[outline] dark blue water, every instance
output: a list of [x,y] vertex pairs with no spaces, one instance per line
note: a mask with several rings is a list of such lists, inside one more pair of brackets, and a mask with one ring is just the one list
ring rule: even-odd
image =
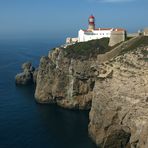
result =
[[28,60],[34,63],[34,65],[38,65],[41,55],[47,55],[49,49],[61,43],[59,42],[52,43],[45,41],[22,41],[0,41],[0,148],[95,148],[95,146],[92,142],[88,135],[87,129],[88,123],[88,112],[66,110],[58,107],[54,105],[45,105],[37,104],[34,99],[34,86],[24,87],[16,87],[14,81],[14,77],[16,73],[20,72],[20,67],[22,63]]

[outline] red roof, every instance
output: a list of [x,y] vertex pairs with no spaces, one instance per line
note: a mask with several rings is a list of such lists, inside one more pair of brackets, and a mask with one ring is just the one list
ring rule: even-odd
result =
[[114,28],[112,28],[95,28],[95,30],[110,30]]
[[[113,31],[124,31],[126,30],[122,28],[96,28],[93,30],[101,30],[99,31],[108,30],[112,30],[113,29]],[[85,32],[92,32],[92,30],[82,30]]]
[[94,19],[95,18],[92,14],[89,18],[93,18]]
[[114,31],[125,31],[125,29],[121,28],[114,28]]

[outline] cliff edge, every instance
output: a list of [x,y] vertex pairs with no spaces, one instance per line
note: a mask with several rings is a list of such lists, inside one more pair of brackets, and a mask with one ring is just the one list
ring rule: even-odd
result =
[[[100,65],[100,72],[102,71],[96,80],[94,89],[93,94],[92,105],[90,113],[89,133],[96,144],[104,148],[147,148],[148,146],[148,46],[142,45],[133,50],[122,54]],[[103,73],[104,70],[106,74],[111,72],[109,77]]]
[[[56,48],[49,52],[49,55],[41,58],[39,67],[34,77],[36,84],[35,98],[38,103],[55,103],[65,108],[74,109],[91,109],[89,116],[90,120],[89,127],[89,134],[95,143],[103,148],[148,148],[148,37],[144,36],[138,36],[122,43],[111,49],[108,45],[109,41],[107,38],[99,40],[90,41],[85,43],[79,43],[69,46],[66,48]],[[22,75],[19,75],[19,79],[22,79]]]

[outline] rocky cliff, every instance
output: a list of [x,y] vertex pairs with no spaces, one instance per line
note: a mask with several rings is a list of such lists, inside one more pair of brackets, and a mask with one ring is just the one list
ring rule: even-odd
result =
[[95,83],[95,78],[98,73],[97,68],[97,56],[101,50],[102,53],[106,51],[106,47],[108,46],[109,38],[105,38],[103,39],[90,41],[86,43],[78,43],[74,45],[70,46],[66,48],[56,48],[54,49],[50,52],[49,53],[48,57],[43,57],[41,58],[37,77],[37,83],[35,95],[36,100],[41,103],[55,103],[65,108],[76,109],[90,109],[91,107],[92,96],[93,90]]
[[[89,132],[92,138],[96,143],[102,147],[107,148],[123,148],[127,147],[136,148],[148,148],[148,46],[137,47],[134,51],[129,51],[116,57],[109,61],[100,65],[100,73],[96,82],[93,93],[92,105],[90,113],[90,117]],[[111,75],[108,78],[108,73]]]
[[[123,43],[111,50],[107,51],[108,46],[106,46],[108,39],[105,39],[97,41],[91,41],[87,43],[77,44],[66,49],[62,48],[56,48],[51,51],[47,57],[43,57],[41,58],[39,67],[37,72],[33,73],[31,72],[31,79],[33,75],[36,82],[36,86],[35,97],[38,103],[55,103],[65,108],[74,109],[91,109],[89,116],[90,118],[89,129],[89,133],[91,137],[97,145],[103,148],[148,148],[148,37],[139,36]],[[16,77],[20,79],[25,78],[28,83],[28,77],[24,73]],[[29,73],[31,67],[29,63]],[[24,80],[20,82],[24,82]]]
[[42,57],[40,61],[40,64],[37,79],[37,83],[35,95],[37,101],[41,103],[56,103],[61,106],[66,108],[81,109],[90,109],[91,105],[92,93],[95,83],[94,76],[94,69],[93,64],[94,66],[95,61],[90,59],[88,60],[78,59],[74,59],[68,58],[65,56],[62,48],[57,48],[53,51],[49,53],[48,57]]

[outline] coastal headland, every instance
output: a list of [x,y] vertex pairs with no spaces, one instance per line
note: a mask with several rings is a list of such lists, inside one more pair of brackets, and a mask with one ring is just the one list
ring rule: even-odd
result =
[[[109,39],[105,38],[74,44],[65,48],[61,47],[55,48],[50,51],[48,56],[41,58],[39,66],[37,70],[33,70],[35,73],[31,71],[31,77],[34,81],[36,86],[35,97],[37,102],[42,103],[54,103],[62,107],[70,109],[77,109],[90,110],[89,118],[91,119],[88,127],[90,136],[97,145],[101,147],[108,148],[106,147],[113,148],[115,147],[120,148],[126,147],[137,148],[148,148],[148,141],[147,143],[148,136],[148,71],[148,36],[141,35],[129,39],[112,47],[109,46]],[[29,65],[23,65],[23,70],[28,73],[32,67]],[[29,68],[29,71],[24,69]],[[15,77],[19,80],[18,76]]]
[[78,38],[66,38],[66,44],[51,50],[47,56],[42,57],[38,68],[35,70],[31,63],[27,62],[22,65],[23,73],[16,75],[16,84],[27,85],[25,84],[35,83],[36,87],[35,94],[35,98],[37,102],[42,104],[53,103],[64,108],[76,110],[76,109],[83,110],[90,110],[89,117],[90,121],[88,127],[89,135],[96,144],[98,146],[104,148],[148,148],[148,66],[148,32],[145,28],[142,33],[141,31],[136,34],[128,34],[125,29],[119,28],[96,28],[95,23],[95,19],[93,15],[91,15],[88,20],[88,30],[80,30],[78,33]]

